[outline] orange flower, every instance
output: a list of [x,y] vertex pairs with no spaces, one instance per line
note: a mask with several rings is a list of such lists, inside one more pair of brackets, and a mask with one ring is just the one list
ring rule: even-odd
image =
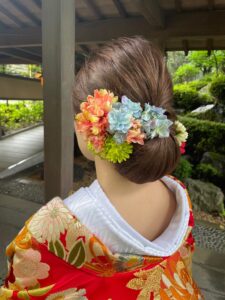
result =
[[93,135],[89,137],[89,140],[95,149],[96,152],[100,152],[102,149],[104,145],[105,140],[105,136],[104,135],[100,136],[97,136]]
[[115,94],[103,89],[93,91],[95,95],[88,95],[87,100],[80,105],[81,113],[78,113],[75,118],[78,132],[84,133],[86,137],[98,153],[103,147],[105,139],[107,132],[106,130],[108,125],[108,113],[112,108],[112,104],[119,99],[113,95]]
[[132,122],[132,126],[130,130],[128,132],[126,137],[126,141],[129,143],[138,143],[142,145],[144,144],[144,139],[146,138],[146,134],[142,132],[141,131],[141,121],[136,119],[133,119]]
[[140,128],[136,129],[130,129],[127,134],[126,139],[127,142],[130,143],[138,143],[142,145],[144,144],[144,138],[146,137],[145,133],[142,133],[140,129]]

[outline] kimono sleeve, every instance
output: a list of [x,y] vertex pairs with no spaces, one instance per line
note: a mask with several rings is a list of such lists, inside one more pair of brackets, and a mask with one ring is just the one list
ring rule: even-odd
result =
[[6,256],[8,268],[8,273],[4,281],[4,285],[0,287],[0,300],[15,299],[31,299],[30,296],[43,296],[54,286],[50,284],[46,285],[42,285],[42,280],[48,277],[50,268],[48,264],[42,262],[41,252],[37,248],[35,243],[32,238],[32,236],[28,229],[28,225],[32,219],[32,216],[26,221],[24,226],[14,239],[9,244],[6,249]]

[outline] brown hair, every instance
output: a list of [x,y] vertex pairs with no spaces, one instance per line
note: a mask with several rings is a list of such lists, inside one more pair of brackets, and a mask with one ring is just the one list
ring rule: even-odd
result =
[[[120,98],[125,95],[133,101],[140,102],[142,107],[144,107],[144,102],[148,102],[152,105],[163,107],[166,111],[167,116],[170,120],[175,121],[176,117],[172,104],[173,99],[172,84],[171,78],[167,69],[165,60],[160,50],[154,44],[141,37],[138,36],[129,38],[125,37],[110,41],[93,53],[89,57],[81,68],[76,77],[74,89],[74,111],[76,115],[80,110],[80,103],[86,99],[87,95],[92,94],[95,89],[104,88],[111,91]],[[180,153],[179,146],[175,137],[174,124],[170,128],[170,136],[167,138],[161,138],[157,137],[153,139],[145,140],[145,145],[133,144],[134,148],[132,155],[127,161],[120,163],[114,164],[119,173],[131,181],[138,183],[144,183],[157,180],[166,175],[171,173],[176,167],[180,157]]]

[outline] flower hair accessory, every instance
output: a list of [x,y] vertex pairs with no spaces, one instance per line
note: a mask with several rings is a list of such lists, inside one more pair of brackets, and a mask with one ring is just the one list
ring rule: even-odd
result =
[[[156,137],[163,138],[169,136],[170,132],[169,127],[174,123],[164,114],[166,109],[145,103],[144,109],[142,108],[140,103],[132,101],[125,96],[122,95],[121,102],[118,101],[118,97],[111,92],[104,89],[94,90],[94,95],[89,95],[86,101],[82,102],[80,106],[81,112],[76,115],[75,118],[78,132],[84,133],[88,141],[87,145],[88,149],[102,158],[114,163],[120,163],[128,159],[133,151],[133,143],[144,144],[144,140],[152,139]],[[175,124],[179,130],[178,141],[182,153],[184,153],[184,148],[187,135],[185,128],[178,120]]]

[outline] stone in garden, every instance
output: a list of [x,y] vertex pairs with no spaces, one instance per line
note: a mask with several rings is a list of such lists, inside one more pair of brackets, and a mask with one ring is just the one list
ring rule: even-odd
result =
[[201,158],[201,163],[210,164],[216,169],[220,172],[218,173],[224,174],[225,166],[225,155],[213,152],[205,152],[203,155],[202,160]]
[[194,210],[199,211],[204,211],[210,213],[215,212],[222,213],[224,209],[224,195],[221,189],[215,185],[211,183],[195,179],[188,178],[184,180],[189,193],[192,202],[193,208]]
[[203,113],[211,109],[215,106],[214,104],[211,104],[207,105],[201,106],[196,109],[191,112],[193,113]]
[[224,106],[221,104],[209,104],[207,105],[198,107],[198,108],[190,112],[192,113],[189,114],[193,114],[195,116],[199,116],[199,118],[213,121],[218,122],[225,122],[225,117]]

